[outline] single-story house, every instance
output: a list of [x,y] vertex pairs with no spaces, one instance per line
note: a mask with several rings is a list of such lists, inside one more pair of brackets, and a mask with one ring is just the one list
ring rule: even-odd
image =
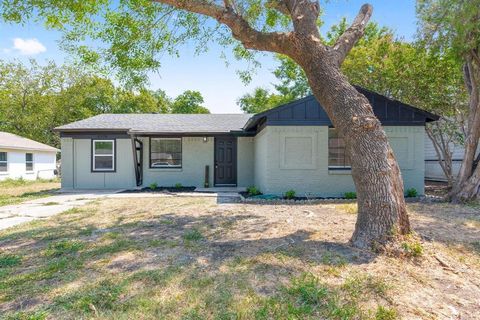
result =
[[34,180],[38,178],[50,179],[55,177],[56,167],[56,155],[60,150],[42,143],[7,132],[0,132],[0,181],[8,178],[15,179],[21,178],[29,180]]
[[[312,95],[258,114],[103,114],[55,128],[61,135],[62,165],[62,189],[86,189],[146,187],[155,182],[158,186],[173,186],[177,184],[200,187],[209,186],[234,186],[241,187],[256,186],[265,194],[282,194],[288,190],[294,189],[297,195],[320,196],[341,196],[346,192],[355,191],[350,168],[350,160],[345,151],[344,141],[333,126],[324,110]],[[437,120],[438,116],[362,88],[357,88],[369,99],[377,116],[382,122],[398,160],[406,188],[415,188],[419,194],[424,194],[424,149],[425,123]]]

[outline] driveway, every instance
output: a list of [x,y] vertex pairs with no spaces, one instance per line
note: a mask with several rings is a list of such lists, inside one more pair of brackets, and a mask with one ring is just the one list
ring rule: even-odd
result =
[[238,193],[232,192],[204,193],[128,193],[120,192],[123,190],[93,190],[89,191],[69,192],[57,195],[39,199],[27,201],[20,204],[6,206],[0,207],[0,230],[4,229],[37,219],[44,219],[68,210],[74,208],[82,206],[93,200],[100,198],[139,198],[162,197],[216,197],[218,203],[230,203],[238,201],[239,197]]

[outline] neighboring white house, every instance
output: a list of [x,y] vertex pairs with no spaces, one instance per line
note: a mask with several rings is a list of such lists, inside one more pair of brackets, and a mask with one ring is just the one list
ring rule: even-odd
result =
[[49,179],[55,177],[56,165],[56,155],[59,150],[53,147],[13,134],[5,132],[0,132],[0,181],[9,178],[16,179],[21,178],[29,180],[34,180],[38,178]]

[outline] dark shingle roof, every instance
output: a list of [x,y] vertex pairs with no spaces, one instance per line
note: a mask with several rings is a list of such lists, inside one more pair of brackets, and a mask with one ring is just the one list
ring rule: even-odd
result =
[[252,115],[251,114],[101,114],[96,116],[55,128],[58,131],[95,131],[122,130],[141,133],[226,133],[232,131],[240,131]]

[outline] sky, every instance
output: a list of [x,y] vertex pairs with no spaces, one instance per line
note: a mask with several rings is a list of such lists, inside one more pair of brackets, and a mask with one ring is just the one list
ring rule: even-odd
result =
[[[250,92],[256,87],[272,88],[275,78],[271,73],[275,69],[276,63],[271,54],[263,54],[258,58],[262,65],[256,71],[250,84],[246,85],[241,81],[236,71],[245,69],[245,62],[239,62],[230,60],[228,66],[220,56],[223,49],[219,46],[212,45],[207,52],[199,55],[194,54],[194,45],[187,45],[181,48],[181,53],[179,58],[164,55],[161,62],[162,66],[159,72],[150,74],[150,88],[155,89],[163,89],[170,97],[174,97],[186,90],[199,90],[205,99],[205,106],[213,113],[240,113],[241,111],[236,102],[244,94]],[[58,44],[62,34],[55,31],[49,30],[38,24],[28,24],[24,26],[0,24],[0,59],[10,61],[16,59],[25,62],[32,58],[41,63],[53,60],[60,64],[69,58],[60,50]],[[415,0],[369,0],[374,9],[371,20],[394,30],[397,36],[408,41],[413,40],[416,31]],[[349,22],[353,20],[364,1],[354,0],[320,0],[324,12],[323,19],[325,23],[320,32],[325,33],[331,25],[338,23],[345,16]]]

